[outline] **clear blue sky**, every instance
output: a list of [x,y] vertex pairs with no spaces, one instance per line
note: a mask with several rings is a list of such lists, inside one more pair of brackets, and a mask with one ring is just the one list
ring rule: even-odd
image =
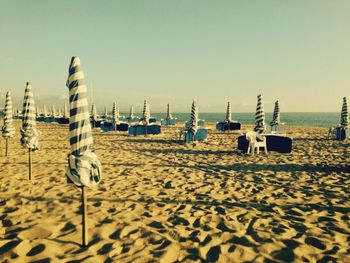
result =
[[37,104],[41,105],[55,102],[56,109],[66,101],[68,91],[65,85],[70,57],[80,56],[88,85],[93,84],[94,99],[100,109],[103,104],[111,108],[115,99],[123,112],[132,104],[140,112],[144,98],[150,102],[151,111],[165,111],[166,103],[172,103],[174,111],[189,112],[192,99],[196,99],[201,112],[216,112],[225,111],[226,101],[231,101],[233,112],[254,111],[258,93],[263,94],[266,111],[272,111],[274,100],[280,99],[281,111],[340,111],[343,96],[350,97],[350,1],[302,0],[285,1],[183,0],[176,0],[70,1],[37,0],[33,1],[0,0],[0,82],[1,108],[4,94],[8,89],[13,93],[15,102],[20,103],[23,97],[26,80],[31,80]]

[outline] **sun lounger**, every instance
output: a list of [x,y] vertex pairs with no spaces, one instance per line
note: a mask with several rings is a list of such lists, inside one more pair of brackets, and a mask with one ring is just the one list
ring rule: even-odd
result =
[[[290,153],[292,150],[293,139],[289,137],[281,135],[275,134],[264,134],[262,135],[266,137],[266,143],[268,152],[269,151],[275,151],[281,153]],[[249,142],[246,138],[246,135],[242,135],[238,137],[238,150],[240,150],[244,152],[247,152],[249,144]]]
[[103,132],[114,131],[128,131],[129,127],[130,126],[126,123],[120,123],[116,125],[110,122],[102,122],[100,127]]
[[153,135],[160,134],[161,132],[161,127],[162,126],[153,124],[154,125],[147,125],[147,126],[139,124],[140,125],[133,125],[129,127],[128,132],[129,135],[137,136],[138,135],[147,135],[151,134]]
[[192,133],[188,131],[184,131],[184,142],[187,143],[194,141],[204,141],[207,137],[207,129],[203,128],[199,128],[194,136],[193,135]]
[[242,125],[238,122],[217,122],[216,125],[216,129],[221,131],[234,130],[240,130],[241,126]]

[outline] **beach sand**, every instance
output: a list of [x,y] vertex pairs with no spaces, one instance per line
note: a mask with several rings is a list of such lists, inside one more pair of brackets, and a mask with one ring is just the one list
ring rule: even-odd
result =
[[[33,154],[33,184],[28,179],[28,153],[19,144],[19,121],[16,121],[16,137],[10,141],[9,157],[4,158],[4,140],[1,138],[0,177],[0,262],[173,262],[177,261],[194,262],[212,261],[225,262],[326,262],[334,260],[341,262],[350,262],[350,166],[350,141],[327,140],[327,128],[286,126],[287,134],[294,138],[294,148],[291,154],[270,153],[251,156],[237,152],[237,137],[241,132],[219,132],[214,129],[214,124],[209,124],[209,141],[195,145],[183,145],[176,142],[176,127],[164,128],[161,135],[132,137],[116,132],[104,133],[94,130],[94,147],[103,165],[103,180],[96,188],[88,190],[88,207],[89,245],[86,249],[81,247],[80,191],[66,183],[65,172],[67,165],[66,157],[69,151],[68,126],[64,125],[39,123],[41,150]],[[253,126],[243,126],[244,131]]]

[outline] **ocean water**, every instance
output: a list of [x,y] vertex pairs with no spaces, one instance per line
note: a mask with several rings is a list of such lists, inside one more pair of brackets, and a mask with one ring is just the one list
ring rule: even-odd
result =
[[[337,126],[340,122],[340,113],[334,112],[329,113],[281,113],[281,121],[287,125],[310,126],[326,127]],[[237,121],[241,122],[243,124],[255,124],[255,113],[232,113],[232,118]],[[210,122],[223,121],[227,115],[225,113],[199,113],[199,118]],[[179,121],[187,121],[190,117],[190,113],[172,113],[173,117],[177,117]],[[151,115],[159,120],[166,117],[166,113],[155,113]],[[272,113],[265,113],[265,118],[267,125],[272,119]],[[134,114],[138,116],[141,116],[141,114]],[[123,116],[128,115],[126,114],[122,114]]]

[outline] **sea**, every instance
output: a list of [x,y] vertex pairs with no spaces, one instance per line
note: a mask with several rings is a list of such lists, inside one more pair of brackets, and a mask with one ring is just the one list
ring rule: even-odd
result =
[[[336,112],[306,112],[296,112],[290,113],[286,112],[280,114],[281,122],[286,125],[305,126],[330,127],[339,125],[340,121],[340,113]],[[232,113],[232,119],[241,123],[242,124],[255,124],[255,113]],[[227,113],[199,113],[199,118],[209,122],[213,122],[224,121]],[[190,113],[172,113],[172,116],[178,119],[178,121],[186,121],[190,119]],[[164,113],[155,113],[150,115],[158,119],[156,120],[164,119],[167,115]],[[265,119],[267,124],[272,121],[272,117],[273,113],[265,113]],[[134,114],[137,116],[141,116],[141,114]],[[129,114],[124,113],[124,116]]]

